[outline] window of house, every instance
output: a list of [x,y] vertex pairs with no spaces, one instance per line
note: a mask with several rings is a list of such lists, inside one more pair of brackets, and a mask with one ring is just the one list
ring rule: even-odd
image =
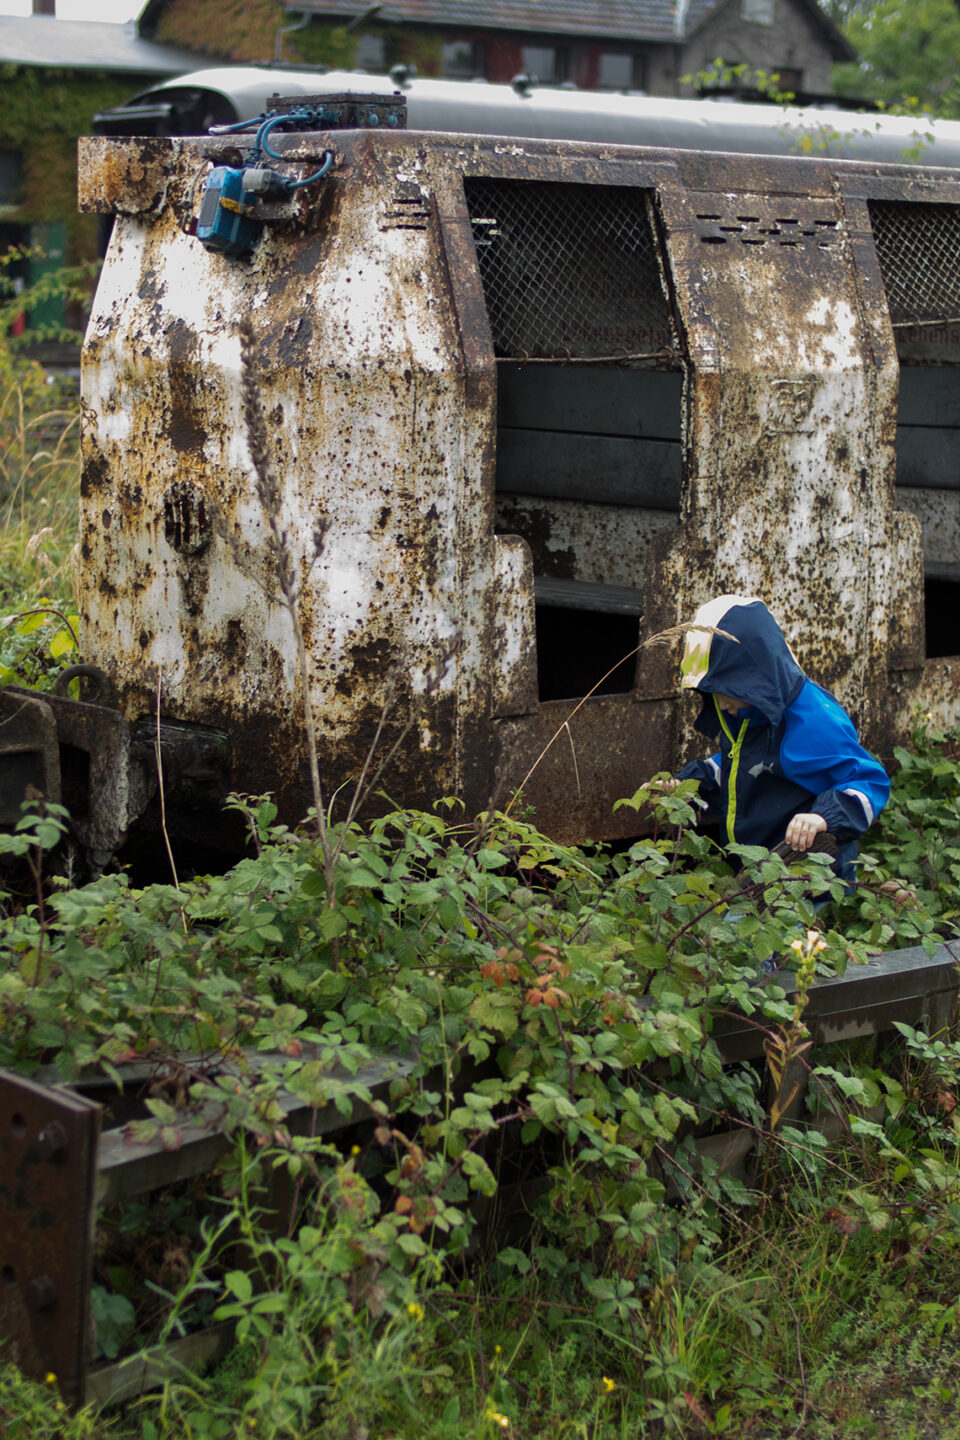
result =
[[15,150],[0,150],[0,207],[12,208],[19,204],[22,178],[22,157],[20,152]]
[[386,70],[386,44],[383,36],[363,32],[359,39],[356,54],[355,65],[357,69],[377,72]]
[[796,93],[801,91],[803,87],[803,73],[801,69],[785,66],[774,67],[773,73],[778,77],[777,83],[780,90],[784,92]]
[[741,18],[745,21],[752,23],[773,26],[774,20],[775,0],[741,0]]
[[634,56],[625,53],[605,52],[599,56],[597,83],[599,89],[626,90],[636,87],[636,68]]
[[528,75],[536,76],[542,83],[553,83],[567,79],[567,51],[554,47],[523,46],[521,51],[523,70]]
[[455,78],[472,78],[483,74],[483,64],[482,47],[475,42],[464,40],[458,40],[442,44],[442,72],[444,76]]

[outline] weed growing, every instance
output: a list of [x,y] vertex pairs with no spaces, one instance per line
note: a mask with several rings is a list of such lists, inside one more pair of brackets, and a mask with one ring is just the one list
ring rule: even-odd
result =
[[[71,554],[76,539],[80,451],[79,410],[71,381],[54,381],[38,364],[21,356],[9,339],[0,336],[0,683],[17,682],[41,689],[51,688],[58,672],[75,659],[77,626],[71,577]],[[20,256],[16,249],[0,253],[0,294],[6,267]],[[0,321],[12,319],[10,300],[0,303]],[[17,298],[17,304],[28,307],[33,293],[29,290]],[[76,277],[66,271],[60,283],[71,287]]]

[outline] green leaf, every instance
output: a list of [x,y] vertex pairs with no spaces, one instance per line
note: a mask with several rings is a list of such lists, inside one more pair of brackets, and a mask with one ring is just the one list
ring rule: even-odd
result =
[[51,640],[47,648],[52,658],[59,659],[68,654],[76,652],[77,646],[74,638],[67,630],[60,630]]
[[233,1295],[243,1304],[249,1304],[253,1294],[253,1287],[251,1277],[246,1271],[235,1270],[227,1273],[224,1277],[224,1282],[227,1289]]
[[509,991],[488,990],[478,995],[472,1003],[469,1010],[470,1019],[477,1025],[497,1031],[508,1039],[515,1033],[518,1027],[517,1001]]

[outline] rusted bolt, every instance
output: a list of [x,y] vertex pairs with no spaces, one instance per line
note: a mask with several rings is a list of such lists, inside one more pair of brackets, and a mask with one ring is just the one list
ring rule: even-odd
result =
[[24,1298],[29,1309],[35,1312],[49,1311],[56,1305],[56,1288],[51,1278],[45,1274],[33,1278],[26,1285],[24,1289]]
[[52,1121],[43,1128],[38,1137],[38,1148],[43,1158],[52,1161],[59,1161],[65,1158],[67,1150],[67,1135],[62,1125],[56,1121]]

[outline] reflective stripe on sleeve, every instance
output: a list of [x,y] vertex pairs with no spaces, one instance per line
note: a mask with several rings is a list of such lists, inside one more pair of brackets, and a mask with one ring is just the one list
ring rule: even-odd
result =
[[862,805],[868,825],[873,823],[874,817],[874,811],[867,798],[861,791],[853,788],[848,788],[840,792],[856,798]]

